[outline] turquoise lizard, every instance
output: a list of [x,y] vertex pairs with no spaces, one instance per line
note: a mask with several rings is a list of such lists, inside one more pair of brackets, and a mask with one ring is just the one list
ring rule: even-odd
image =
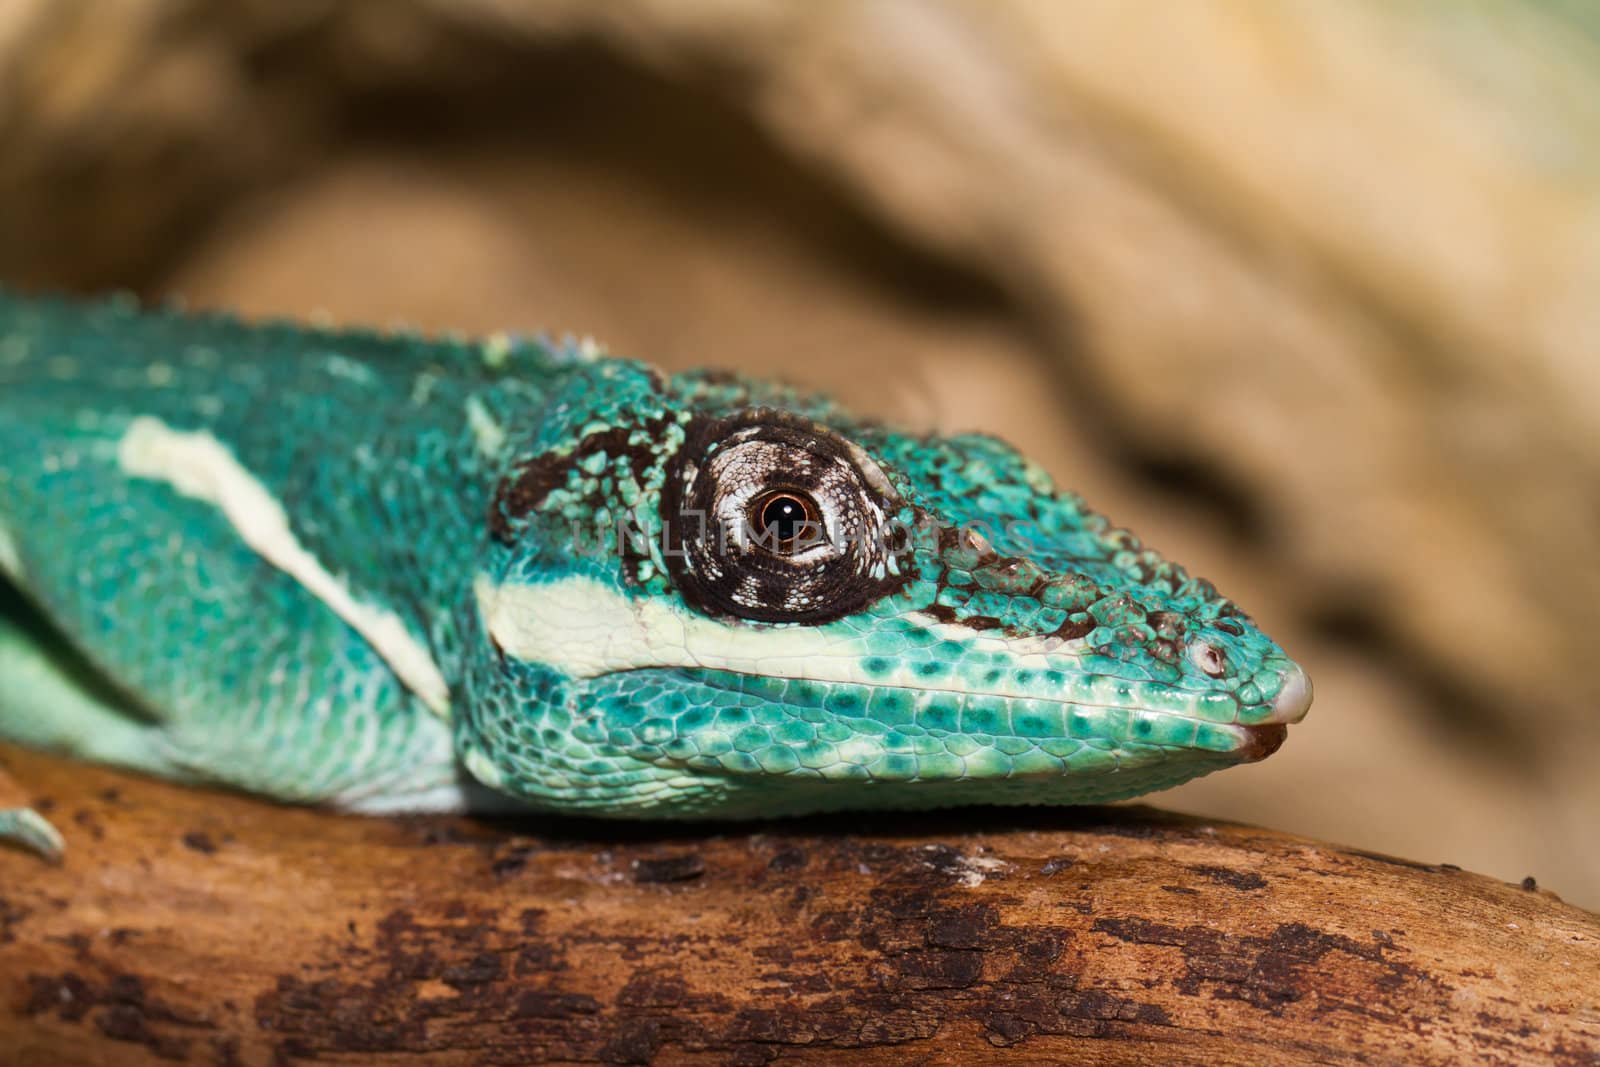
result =
[[[704,371],[669,376],[581,342],[434,339],[138,309],[129,299],[83,304],[0,295],[0,576],[14,588],[0,611],[0,737],[163,776],[359,812],[478,810],[506,802],[530,810],[637,818],[759,817],[827,810],[1101,802],[1137,795],[1272,753],[1311,702],[1307,675],[1226,598],[1113,526],[996,438],[898,433],[787,388]],[[55,854],[61,837],[34,811],[0,810],[0,835]]]

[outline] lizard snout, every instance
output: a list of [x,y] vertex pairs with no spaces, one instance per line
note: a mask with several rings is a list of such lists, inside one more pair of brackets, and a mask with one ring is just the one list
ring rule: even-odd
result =
[[1288,725],[1301,721],[1309,710],[1313,693],[1309,677],[1302,667],[1292,663],[1280,672],[1280,685],[1277,695],[1271,700],[1271,714],[1262,722],[1241,727],[1250,738],[1239,753],[1244,762],[1255,762],[1266,758],[1276,752],[1286,739]]
[[1281,686],[1272,703],[1273,712],[1267,723],[1290,724],[1300,722],[1308,712],[1313,698],[1313,687],[1308,674],[1298,664],[1292,664],[1281,673]]

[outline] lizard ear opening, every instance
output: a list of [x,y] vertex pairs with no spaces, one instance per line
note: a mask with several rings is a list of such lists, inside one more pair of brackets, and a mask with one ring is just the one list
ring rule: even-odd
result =
[[899,502],[876,467],[863,471],[861,449],[826,430],[777,412],[756,411],[726,419],[696,419],[667,476],[661,504],[668,573],[687,604],[703,613],[763,622],[821,623],[852,614],[904,584],[893,545]]

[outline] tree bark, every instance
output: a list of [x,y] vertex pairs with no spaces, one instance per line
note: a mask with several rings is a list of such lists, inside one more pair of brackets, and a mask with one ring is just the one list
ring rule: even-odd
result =
[[152,781],[6,748],[0,755],[70,839],[67,859],[56,868],[18,851],[0,851],[0,1064],[155,1064],[670,1062],[967,1063],[1001,1048],[1017,1063],[1600,1063],[1600,919],[1529,885],[1509,885],[1451,867],[1402,861],[1245,826],[1214,823],[1138,807],[978,811],[705,827],[342,817]]

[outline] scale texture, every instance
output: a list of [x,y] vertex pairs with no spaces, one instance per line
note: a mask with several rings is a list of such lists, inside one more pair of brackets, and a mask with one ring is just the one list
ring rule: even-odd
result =
[[[503,337],[472,341],[240,322],[230,317],[0,296],[0,578],[0,737],[174,778],[363,812],[521,808],[639,818],[756,817],[822,810],[1099,802],[1132,796],[1272,753],[1311,702],[1307,676],[1233,604],[1090,509],[1009,447],[988,436],[927,437],[892,431],[787,388],[706,372],[671,376],[584,344]],[[0,832],[53,851],[61,840],[34,812],[0,811]]]

